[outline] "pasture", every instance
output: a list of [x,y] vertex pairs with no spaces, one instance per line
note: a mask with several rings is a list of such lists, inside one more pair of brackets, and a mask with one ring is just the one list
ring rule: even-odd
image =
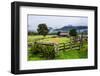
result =
[[[28,60],[30,61],[35,60],[48,60],[49,59],[50,61],[50,58],[48,58],[41,56],[42,53],[35,53],[33,52],[37,50],[34,50],[34,46],[36,41],[37,42],[44,43],[42,42],[48,43],[52,43],[57,44],[57,46],[61,43],[67,43],[71,42],[69,37],[59,37],[55,35],[48,35],[44,37],[41,35],[29,35],[28,38],[28,44],[29,46],[31,44],[30,48],[28,45]],[[54,58],[51,58],[52,59],[56,59],[54,60],[59,59],[81,59],[89,57],[88,56],[88,49],[87,51],[88,47],[88,43],[87,42],[83,42],[83,46],[78,49],[80,50],[74,49],[63,49],[59,51],[59,54],[55,55]],[[53,52],[54,53],[50,52],[44,51],[47,53],[45,53],[46,55],[48,57],[47,55],[50,55],[55,53]],[[41,49],[45,48],[43,44],[42,48],[38,48],[41,46],[35,47],[36,48]],[[49,51],[53,48],[49,46],[48,48],[50,49],[46,49]],[[76,43],[74,45],[80,46]],[[70,44],[69,48],[71,46]]]

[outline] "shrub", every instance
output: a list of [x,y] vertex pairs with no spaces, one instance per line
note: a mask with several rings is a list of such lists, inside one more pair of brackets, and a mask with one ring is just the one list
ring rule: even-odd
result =
[[38,35],[38,33],[37,32],[29,31],[28,30],[28,35]]
[[33,54],[38,54],[39,53],[39,49],[38,46],[39,48],[38,44],[35,44],[35,41],[31,48]]
[[54,46],[49,46],[43,45],[42,47],[42,51],[41,51],[43,55],[43,57],[47,58],[48,59],[54,59],[55,57],[55,55]]
[[37,43],[34,43],[34,44],[31,49],[32,50],[34,54],[39,54],[40,57],[43,57],[47,59],[54,59],[55,57],[55,53],[54,46],[49,45],[45,45]]

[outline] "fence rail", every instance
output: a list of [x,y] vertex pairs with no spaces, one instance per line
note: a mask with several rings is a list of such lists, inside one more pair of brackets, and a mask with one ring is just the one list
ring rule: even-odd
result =
[[57,46],[59,46],[59,51],[62,50],[67,50],[74,49],[78,49],[76,50],[80,49],[80,46],[73,43],[69,43],[71,42],[67,43],[61,43]]
[[[55,46],[53,47],[57,46],[56,49],[60,50],[58,51],[62,50],[75,49],[80,49],[81,45],[82,47],[83,42],[81,41],[86,40],[87,42],[86,38],[87,39],[86,37],[81,37],[81,39],[77,39],[77,43],[78,41],[80,45],[75,44],[70,42],[64,43],[54,44],[56,43],[50,43],[40,42],[37,41],[45,39],[47,38],[41,38],[35,39],[35,41],[34,42],[30,42],[28,43],[28,47],[32,47],[32,45],[34,45],[36,41],[37,44],[51,46]],[[46,37],[49,38],[55,38],[57,36],[52,36],[54,37]]]
[[76,44],[68,42],[66,43],[58,43],[60,44],[51,43],[39,42],[35,42],[32,44],[31,42],[28,46],[32,47],[31,46],[35,44],[48,46],[53,46],[54,47],[56,52],[58,51],[58,52],[62,50],[63,51],[68,50],[75,49],[79,50],[80,48],[80,46]]

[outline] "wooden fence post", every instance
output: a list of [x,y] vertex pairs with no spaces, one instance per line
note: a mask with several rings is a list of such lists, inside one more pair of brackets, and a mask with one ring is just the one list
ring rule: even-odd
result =
[[64,47],[64,52],[65,50],[65,43],[63,43]]
[[80,43],[80,49],[83,45],[83,33],[81,34]]
[[58,44],[55,44],[54,42],[54,50],[56,55],[60,54],[59,53]]
[[70,48],[72,51],[72,45],[70,41]]

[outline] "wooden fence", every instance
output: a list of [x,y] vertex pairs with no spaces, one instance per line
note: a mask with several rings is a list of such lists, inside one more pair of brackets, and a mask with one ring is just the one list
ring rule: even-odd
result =
[[[67,42],[69,43],[58,43],[60,44],[50,43],[41,42],[37,42],[32,45],[34,45],[35,44],[48,46],[53,46],[55,48],[55,52],[57,52],[62,51],[75,49],[78,50],[80,49],[80,45],[77,45],[73,43]],[[32,43],[30,43],[29,45],[31,48],[32,44]]]
[[59,51],[62,50],[69,50],[74,49],[79,50],[80,48],[80,46],[73,43],[67,42],[69,43],[61,43],[58,45],[59,49]]

